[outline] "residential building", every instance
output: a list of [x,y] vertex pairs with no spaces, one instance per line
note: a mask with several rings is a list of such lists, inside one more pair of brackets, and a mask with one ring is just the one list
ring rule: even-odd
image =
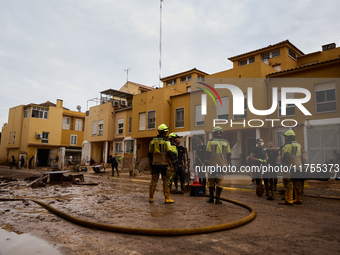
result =
[[106,163],[110,154],[118,158],[122,158],[122,167],[129,167],[133,162],[134,156],[136,152],[136,144],[134,139],[132,136],[133,121],[132,106],[134,95],[143,95],[153,91],[154,88],[128,81],[127,83],[122,86],[120,90],[110,89],[100,92],[100,98],[96,100],[99,104],[90,108],[86,113],[85,132],[83,146],[83,152],[82,157],[84,161],[89,162],[91,159],[98,163]]
[[65,162],[65,159],[72,155],[75,162],[79,162],[81,157],[81,147],[84,135],[83,126],[84,128],[85,113],[70,110],[63,107],[63,101],[58,99],[56,104],[48,101],[41,104],[36,104],[20,105],[9,109],[8,123],[2,129],[2,140],[0,148],[0,161],[3,163],[9,163],[13,155],[17,161],[23,155],[26,162],[34,155],[34,164],[37,166],[49,166],[55,162],[57,156],[60,158],[58,162]]

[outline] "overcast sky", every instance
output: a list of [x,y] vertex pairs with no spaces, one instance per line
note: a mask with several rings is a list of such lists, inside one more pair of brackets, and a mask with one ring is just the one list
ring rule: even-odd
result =
[[340,1],[336,0],[267,0],[162,0],[162,68],[160,73],[159,64],[160,52],[159,48],[160,36],[160,0],[0,0],[0,125],[8,121],[8,109],[17,105],[50,101],[56,104],[56,99],[62,99],[65,107],[75,111],[77,105],[81,105],[82,111],[86,111],[87,100],[99,96],[99,92],[110,88],[119,89],[127,81],[127,68],[130,81],[150,86],[159,85],[159,76],[164,77],[191,69],[196,68],[208,73],[214,73],[232,68],[232,64],[227,58],[243,53],[265,47],[287,39],[305,53],[320,51],[322,45],[335,42],[339,48],[340,30],[339,14]]

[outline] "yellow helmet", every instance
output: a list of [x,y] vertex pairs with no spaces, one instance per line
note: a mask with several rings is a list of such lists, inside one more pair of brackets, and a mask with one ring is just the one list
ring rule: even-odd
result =
[[212,132],[215,133],[223,133],[223,129],[221,127],[217,126],[213,128]]
[[158,132],[164,131],[162,132],[168,132],[169,130],[169,129],[165,124],[161,124],[158,128]]
[[287,131],[282,135],[287,136],[294,136],[295,138],[295,132],[293,130],[289,130]]
[[178,137],[177,134],[173,133],[170,133],[169,135],[169,139],[173,139]]

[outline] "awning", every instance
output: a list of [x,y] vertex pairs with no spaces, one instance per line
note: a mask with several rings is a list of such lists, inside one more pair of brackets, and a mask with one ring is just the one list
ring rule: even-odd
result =
[[134,140],[134,138],[130,137],[126,137],[125,136],[124,141],[129,140]]
[[65,152],[82,152],[82,150],[80,149],[69,149],[65,148]]
[[178,136],[183,137],[188,136],[190,137],[196,135],[204,135],[205,133],[205,131],[203,130],[194,130],[196,131],[191,131],[179,132],[175,132]]
[[120,141],[124,140],[124,137],[118,137],[113,139],[115,141]]

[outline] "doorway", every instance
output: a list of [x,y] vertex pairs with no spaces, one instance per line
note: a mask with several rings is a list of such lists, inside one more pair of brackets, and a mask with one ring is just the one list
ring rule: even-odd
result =
[[37,166],[40,167],[47,167],[49,163],[50,151],[49,149],[37,149]]

